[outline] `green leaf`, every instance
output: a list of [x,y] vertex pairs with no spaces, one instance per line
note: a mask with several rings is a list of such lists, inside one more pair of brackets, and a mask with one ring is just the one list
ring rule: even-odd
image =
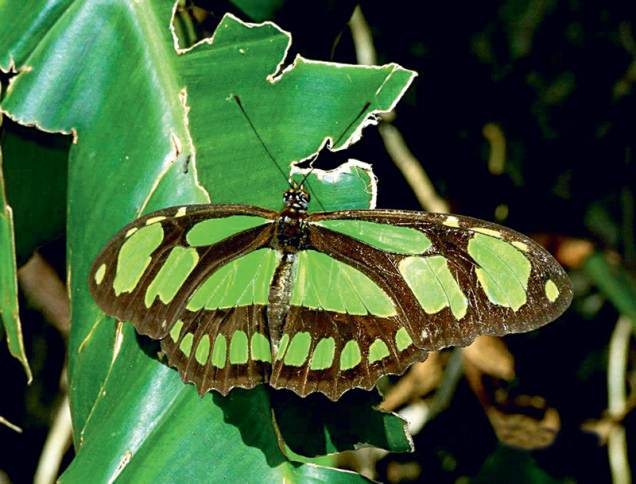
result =
[[17,273],[14,238],[13,217],[11,208],[6,201],[3,172],[2,153],[0,153],[0,315],[7,340],[7,344],[10,352],[23,366],[29,382],[33,379],[25,351],[19,314],[18,299]]
[[482,468],[477,476],[470,480],[471,484],[501,484],[513,482],[521,484],[557,484],[562,481],[555,479],[538,466],[536,462],[528,452],[507,447],[500,445],[486,460]]
[[338,402],[332,402],[321,395],[312,395],[302,400],[291,392],[276,392],[272,401],[283,440],[294,453],[310,457],[355,449],[366,446],[373,446],[396,452],[409,452],[413,450],[413,443],[406,430],[406,422],[395,414],[377,410],[373,407],[380,404],[381,399],[377,392],[354,391],[347,392]]
[[[235,389],[225,398],[216,393],[209,393],[201,400],[192,385],[184,385],[176,372],[142,351],[135,345],[123,345],[120,356],[112,367],[110,377],[116,384],[107,387],[108,395],[91,416],[92,424],[87,426],[78,456],[62,477],[61,482],[109,482],[116,477],[125,482],[210,482],[229,481],[294,482],[364,482],[360,476],[331,469],[290,463],[279,451],[266,390],[261,386],[249,391]],[[135,340],[134,330],[131,325],[124,325],[120,337]],[[132,389],[144,395],[144,400],[131,398]],[[140,371],[130,372],[131,364]]]
[[[415,74],[394,65],[373,68],[312,62],[298,57],[291,68],[278,73],[291,38],[272,24],[249,26],[228,15],[223,19],[212,40],[199,43],[189,50],[176,50],[169,28],[173,4],[167,1],[140,3],[120,0],[103,4],[76,1],[46,25],[53,25],[33,51],[20,57],[30,68],[15,79],[1,107],[18,122],[74,134],[76,141],[70,149],[68,200],[68,245],[73,321],[69,345],[70,391],[77,456],[61,480],[71,482],[87,477],[106,481],[115,475],[164,480],[198,476],[217,481],[223,478],[224,465],[231,465],[232,477],[301,480],[354,480],[360,477],[314,466],[297,466],[284,458],[274,437],[268,393],[262,388],[247,392],[234,391],[225,399],[215,394],[200,400],[192,386],[181,383],[176,372],[143,351],[130,324],[117,325],[98,310],[88,293],[86,281],[93,258],[115,231],[142,213],[166,206],[210,201],[244,203],[280,209],[290,163],[310,157],[329,139],[338,139],[349,124],[339,149],[358,137],[368,113],[390,110]],[[335,192],[319,184],[366,187],[357,197],[345,194],[349,206],[364,206],[372,199],[371,175],[349,177],[349,185],[337,177],[313,175],[309,182],[316,191]],[[279,166],[275,168],[233,99],[237,94]],[[31,17],[40,10],[31,4],[13,15]],[[12,37],[2,33],[13,26],[0,23],[0,40]],[[227,455],[241,455],[239,467]],[[368,101],[365,116],[356,118]],[[11,51],[13,46],[0,44],[0,49]]]
[[307,180],[303,183],[310,193],[312,202],[309,207],[310,211],[348,210],[375,208],[377,195],[377,183],[370,165],[356,160],[349,160],[336,168],[328,171],[315,170],[292,168],[292,180],[300,184],[308,173]]
[[616,308],[619,312],[630,317],[632,323],[636,328],[636,289],[627,272],[620,266],[610,264],[603,254],[596,252],[586,259],[583,268],[591,279]]
[[35,49],[42,39],[68,7],[74,0],[65,0],[33,1],[26,5],[21,2],[9,1],[0,2],[0,19],[2,19],[2,25],[0,29],[0,69],[6,72],[17,67],[24,68],[26,57]]

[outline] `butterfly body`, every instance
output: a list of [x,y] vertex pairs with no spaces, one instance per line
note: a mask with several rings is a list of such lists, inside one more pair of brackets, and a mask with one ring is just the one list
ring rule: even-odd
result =
[[268,298],[267,319],[270,341],[275,352],[277,352],[285,317],[289,311],[290,307],[291,289],[293,282],[294,270],[297,260],[297,252],[304,249],[307,243],[308,228],[305,222],[310,198],[308,193],[297,187],[293,187],[284,193],[283,199],[284,203],[284,208],[275,223],[276,231],[273,241],[273,248],[279,252],[280,259],[273,276]]
[[531,330],[556,318],[569,305],[572,290],[563,270],[544,249],[521,234],[494,224],[467,217],[392,210],[362,210],[308,213],[309,196],[302,188],[293,187],[284,194],[284,207],[281,213],[256,207],[201,205],[168,208],[142,217],[122,229],[105,247],[94,263],[89,282],[94,299],[106,313],[134,324],[138,332],[159,340],[170,364],[203,393],[213,388],[225,394],[235,387],[249,388],[261,383],[292,390],[302,396],[318,391],[333,400],[352,387],[371,388],[381,375],[403,372],[410,364],[425,359],[427,352],[448,346],[469,344],[479,334],[499,335]]

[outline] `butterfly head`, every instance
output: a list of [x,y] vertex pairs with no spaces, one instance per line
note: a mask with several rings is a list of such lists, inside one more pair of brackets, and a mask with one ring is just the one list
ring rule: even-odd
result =
[[290,188],[285,192],[283,196],[285,208],[300,212],[306,212],[310,201],[310,194],[306,191],[302,185],[297,185],[296,183],[292,183]]

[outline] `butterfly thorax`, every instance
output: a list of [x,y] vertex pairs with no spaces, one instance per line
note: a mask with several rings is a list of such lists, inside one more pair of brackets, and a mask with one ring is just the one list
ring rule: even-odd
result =
[[284,208],[281,212],[277,222],[275,239],[279,250],[285,253],[292,253],[303,249],[306,243],[307,237],[307,228],[305,223],[310,197],[302,188],[292,187],[284,193]]

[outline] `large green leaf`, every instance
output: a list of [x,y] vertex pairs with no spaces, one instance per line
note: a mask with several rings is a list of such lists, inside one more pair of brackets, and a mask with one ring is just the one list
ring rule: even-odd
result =
[[11,207],[6,203],[2,158],[2,154],[0,151],[0,317],[5,332],[10,353],[22,363],[30,383],[32,377],[24,347],[20,320],[19,316],[16,260],[14,239],[13,218]]
[[0,18],[2,22],[2,28],[0,28],[0,68],[5,72],[13,69],[17,66],[21,69],[28,69],[28,65],[24,62],[27,57],[38,45],[42,39],[74,0],[46,0],[23,2],[8,0],[0,0]]
[[[329,137],[337,140],[368,102],[367,112],[347,129],[339,148],[357,137],[370,112],[390,110],[415,74],[394,65],[375,68],[318,63],[299,58],[283,73],[278,72],[291,38],[272,24],[249,26],[232,17],[224,17],[213,38],[186,50],[178,50],[169,30],[172,2],[75,1],[55,17],[47,34],[31,53],[12,56],[30,68],[15,79],[2,106],[17,122],[36,125],[47,130],[73,133],[77,141],[70,150],[69,171],[68,244],[73,320],[69,349],[71,401],[77,456],[62,479],[71,482],[90,476],[94,480],[108,480],[114,475],[172,480],[195,476],[218,480],[234,454],[254,464],[231,467],[234,478],[260,476],[266,480],[288,478],[349,479],[356,477],[327,469],[289,463],[279,450],[273,429],[268,393],[262,388],[249,392],[234,392],[226,399],[215,395],[199,399],[192,386],[180,383],[177,373],[144,352],[129,324],[117,325],[98,310],[88,294],[86,282],[90,265],[101,246],[120,227],[143,212],[170,205],[208,201],[242,203],[279,208],[289,162],[310,157]],[[343,207],[330,202],[347,201],[346,206],[367,206],[374,194],[370,180],[360,183],[360,176],[316,176],[309,183],[320,194],[322,183],[337,185],[342,197],[322,199],[323,205]],[[232,98],[237,95],[281,168],[273,166]],[[15,4],[13,15],[34,16],[39,7],[32,5],[17,14]],[[0,46],[11,51],[12,44]]]

